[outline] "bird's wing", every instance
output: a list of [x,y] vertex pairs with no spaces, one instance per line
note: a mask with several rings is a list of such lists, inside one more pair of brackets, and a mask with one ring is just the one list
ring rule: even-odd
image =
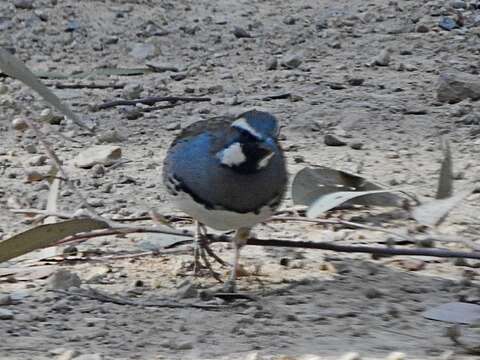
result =
[[223,116],[219,116],[205,120],[201,120],[191,124],[184,128],[178,136],[176,137],[171,145],[171,147],[175,146],[178,142],[183,141],[196,136],[201,133],[212,131],[217,131],[224,128],[226,129],[230,127],[231,123],[235,120],[233,117]]

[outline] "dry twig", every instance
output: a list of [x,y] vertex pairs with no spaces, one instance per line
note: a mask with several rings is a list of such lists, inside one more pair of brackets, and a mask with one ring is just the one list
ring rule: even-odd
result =
[[82,289],[72,292],[61,290],[53,290],[63,294],[80,296],[104,302],[112,303],[120,305],[126,305],[144,307],[174,308],[193,308],[207,310],[217,310],[230,307],[228,306],[220,305],[216,305],[187,303],[171,302],[171,300],[149,301],[136,301],[123,297],[111,295],[92,288],[86,290]]
[[172,103],[180,101],[189,102],[202,102],[211,101],[211,98],[207,97],[196,97],[174,96],[156,96],[152,97],[148,97],[139,99],[131,100],[116,100],[97,105],[95,107],[96,110],[101,110],[110,108],[118,106],[123,106],[130,105],[134,106],[139,103],[147,105],[153,105],[157,103],[166,101]]

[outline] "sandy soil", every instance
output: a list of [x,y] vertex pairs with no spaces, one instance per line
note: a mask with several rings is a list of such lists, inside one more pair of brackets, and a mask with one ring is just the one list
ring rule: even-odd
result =
[[[177,66],[180,71],[130,76],[107,76],[95,74],[87,78],[44,79],[47,84],[80,115],[99,124],[95,138],[65,120],[52,127],[82,142],[73,144],[52,134],[49,139],[79,188],[102,215],[126,217],[141,215],[153,207],[163,214],[173,213],[161,181],[161,165],[169,143],[183,126],[199,119],[254,108],[272,111],[282,122],[282,141],[292,175],[309,164],[330,166],[362,175],[383,184],[406,187],[424,200],[434,195],[439,169],[439,135],[446,134],[451,138],[457,190],[480,180],[478,126],[479,104],[468,100],[451,106],[436,100],[436,84],[440,71],[451,69],[478,74],[479,9],[450,9],[463,1],[352,0],[240,1],[111,1],[33,0],[33,9],[19,9],[19,1],[0,1],[0,45],[15,48],[16,54],[35,72],[73,74],[101,67],[142,68],[148,63]],[[67,260],[37,260],[64,251],[61,247],[0,266],[0,308],[14,316],[0,321],[0,359],[282,359],[320,358],[333,360],[355,351],[363,359],[401,359],[401,351],[409,359],[474,359],[445,335],[451,324],[423,319],[422,312],[432,306],[464,298],[478,299],[477,261],[459,262],[418,257],[407,261],[402,257],[374,259],[368,256],[304,250],[246,248],[241,259],[249,275],[241,278],[240,291],[257,295],[256,300],[238,300],[233,303],[206,299],[204,291],[220,285],[206,275],[195,280],[187,272],[192,258],[190,248],[168,255],[122,258],[117,255],[145,250],[145,240],[155,241],[153,236],[138,235],[95,239],[78,246],[79,255]],[[8,208],[45,208],[48,191],[47,181],[26,182],[28,171],[48,172],[49,165],[35,162],[44,152],[33,133],[15,131],[10,124],[14,117],[38,118],[47,105],[18,81],[0,78],[1,232],[3,238],[32,226],[24,216],[10,212]],[[385,233],[293,222],[272,223],[255,228],[260,237],[327,240],[345,244],[378,244],[388,239]],[[228,305],[228,309],[165,308],[115,304],[49,290],[50,274],[60,268],[79,275],[84,289],[88,286],[136,301],[156,301],[163,299],[179,303]],[[76,168],[71,159],[115,130],[125,162],[118,166],[89,170]],[[338,210],[332,215],[415,235],[421,230],[403,211],[389,209]],[[93,112],[93,104],[133,96],[182,95],[212,97],[210,102],[177,104],[173,107],[137,113],[131,105]],[[437,231],[445,235],[473,237],[479,231],[479,195],[473,193]],[[437,25],[443,15],[454,17],[460,13],[465,17],[465,27],[447,32]],[[73,212],[79,205],[72,191],[62,187],[59,210]],[[56,84],[115,84],[117,88],[59,88]],[[334,134],[349,144],[341,147],[325,146],[323,135]],[[374,60],[384,49],[391,49],[391,59],[386,66],[374,65]],[[225,245],[213,245],[221,257],[229,259],[232,251]],[[248,32],[252,38],[238,38],[232,33],[235,26]],[[287,98],[268,101],[267,96],[291,93]],[[265,70],[276,58],[279,64],[275,70]],[[475,336],[473,329],[463,326],[462,331]],[[192,283],[205,290],[190,292]],[[192,225],[186,221],[177,226],[192,229]],[[443,244],[453,249],[461,247],[457,243]],[[283,207],[293,206],[288,195]],[[228,270],[216,267],[223,277]]]

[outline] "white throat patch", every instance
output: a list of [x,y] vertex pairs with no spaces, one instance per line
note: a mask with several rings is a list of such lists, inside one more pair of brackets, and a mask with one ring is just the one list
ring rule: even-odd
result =
[[247,120],[243,118],[240,118],[233,122],[231,126],[234,127],[241,129],[249,133],[253,136],[257,138],[257,139],[261,139],[262,137],[262,135],[255,130],[247,121]]
[[239,142],[235,142],[228,147],[221,151],[218,156],[222,164],[231,167],[240,165],[246,161],[246,157],[242,150],[241,144]]

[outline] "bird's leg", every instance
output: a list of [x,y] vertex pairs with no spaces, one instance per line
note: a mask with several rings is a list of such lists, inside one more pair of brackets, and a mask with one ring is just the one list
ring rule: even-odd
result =
[[232,241],[234,248],[234,255],[231,273],[229,278],[222,288],[226,292],[236,292],[236,278],[238,266],[239,265],[240,253],[241,248],[245,245],[249,237],[250,232],[250,228],[239,228],[236,233]]
[[225,266],[228,264],[222,259],[213,251],[209,245],[207,230],[205,226],[206,225],[200,224],[200,231],[202,239],[201,240],[201,246],[202,250],[206,251],[207,254],[220,264],[220,265]]
[[201,224],[197,221],[195,221],[194,243],[194,258],[193,269],[194,275],[197,275],[201,267],[200,260],[200,252],[202,251],[201,246],[201,238],[200,240],[201,234]]

